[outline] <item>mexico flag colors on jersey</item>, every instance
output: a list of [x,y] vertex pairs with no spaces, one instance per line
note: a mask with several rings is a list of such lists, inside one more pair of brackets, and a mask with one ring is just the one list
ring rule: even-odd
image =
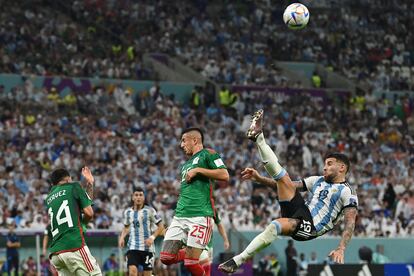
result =
[[183,164],[181,168],[181,177],[180,198],[178,200],[175,217],[198,217],[203,216],[214,217],[213,205],[214,207],[213,190],[214,181],[202,175],[198,175],[192,179],[190,183],[186,183],[186,173],[190,170],[198,167],[208,169],[227,169],[219,154],[212,150],[208,149],[202,149],[202,150],[193,155],[190,159]]
[[85,243],[81,223],[81,210],[86,207],[92,204],[92,201],[87,194],[84,189],[80,186],[79,182],[72,182],[54,186],[52,188],[45,200],[50,220],[50,230],[53,238],[49,250],[52,253],[57,253],[73,251],[80,249]]

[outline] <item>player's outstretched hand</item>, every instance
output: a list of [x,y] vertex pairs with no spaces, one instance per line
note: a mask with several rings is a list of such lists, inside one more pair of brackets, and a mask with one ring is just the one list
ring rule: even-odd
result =
[[343,264],[344,262],[344,249],[338,248],[330,252],[329,257],[335,262],[339,264]]
[[256,169],[250,168],[245,168],[241,173],[242,179],[247,180],[258,181],[258,180],[260,176]]
[[94,178],[90,170],[87,166],[86,166],[82,168],[82,172],[81,172],[83,177],[85,178],[88,184],[93,184],[94,182]]

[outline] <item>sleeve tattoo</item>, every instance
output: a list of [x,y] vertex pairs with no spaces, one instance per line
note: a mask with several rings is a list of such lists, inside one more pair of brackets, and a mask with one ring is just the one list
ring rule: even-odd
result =
[[87,183],[85,189],[87,193],[91,200],[93,200],[93,184],[91,184]]
[[355,224],[357,213],[357,208],[349,207],[344,210],[344,222],[345,226],[344,230],[342,234],[342,238],[339,246],[344,249],[346,248],[348,244],[352,237],[355,228]]

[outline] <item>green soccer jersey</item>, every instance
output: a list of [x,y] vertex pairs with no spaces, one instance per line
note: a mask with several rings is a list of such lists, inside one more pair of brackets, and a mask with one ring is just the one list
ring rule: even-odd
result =
[[74,251],[84,246],[85,242],[81,222],[81,210],[86,207],[91,205],[92,201],[78,182],[74,182],[70,183],[66,183],[61,185],[53,186],[45,200],[50,220],[50,229],[53,237],[50,246],[49,251],[52,253],[60,253],[63,251]]
[[213,207],[214,205],[213,194],[213,188],[214,180],[208,178],[200,174],[193,178],[190,183],[186,183],[186,175],[189,170],[198,167],[208,169],[227,169],[219,154],[212,150],[208,149],[203,149],[198,152],[182,165],[181,170],[181,181],[180,194],[176,210],[176,217],[194,217],[203,216],[214,217]]

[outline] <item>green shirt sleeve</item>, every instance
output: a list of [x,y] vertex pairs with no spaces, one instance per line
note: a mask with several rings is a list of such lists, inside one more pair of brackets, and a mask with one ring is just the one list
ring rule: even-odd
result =
[[220,156],[217,152],[210,150],[209,149],[209,153],[207,156],[207,162],[208,166],[212,169],[223,169],[221,168],[227,169],[227,168],[224,163]]
[[215,211],[214,222],[217,226],[218,225],[221,223],[221,218],[217,210]]
[[74,190],[74,195],[76,199],[79,203],[81,208],[82,209],[88,206],[92,205],[93,202],[89,197],[86,192],[80,185],[77,181],[73,184],[75,185]]

